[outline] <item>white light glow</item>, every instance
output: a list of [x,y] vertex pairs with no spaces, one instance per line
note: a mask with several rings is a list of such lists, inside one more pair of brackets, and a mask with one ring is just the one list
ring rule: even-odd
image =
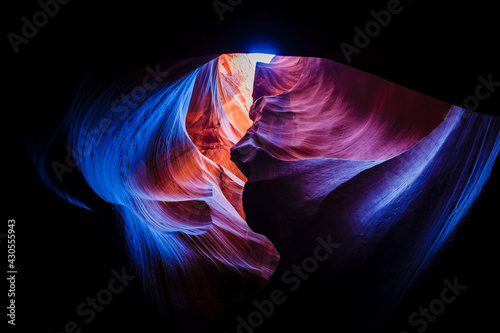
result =
[[271,61],[275,56],[274,54],[256,53],[250,53],[249,56],[252,62],[260,62],[269,64]]

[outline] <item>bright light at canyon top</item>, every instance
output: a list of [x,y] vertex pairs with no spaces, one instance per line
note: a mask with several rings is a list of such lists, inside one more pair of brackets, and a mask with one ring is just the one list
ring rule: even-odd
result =
[[265,63],[269,64],[275,56],[275,54],[259,53],[250,53],[249,56],[252,62],[258,62]]

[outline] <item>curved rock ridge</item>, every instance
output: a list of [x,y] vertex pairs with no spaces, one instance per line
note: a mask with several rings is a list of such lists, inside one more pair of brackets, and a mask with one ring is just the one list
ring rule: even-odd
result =
[[256,86],[254,92],[254,104],[250,110],[250,117],[254,122],[249,131],[234,149],[246,144],[247,140],[258,142],[259,146],[278,159],[289,160],[318,157],[327,157],[360,160],[371,160],[391,158],[406,151],[431,132],[442,122],[451,105],[397,85],[372,75],[326,59],[310,58],[282,57],[278,56],[270,65],[258,65],[256,73]]
[[[347,307],[338,314],[358,313],[364,324],[359,330],[376,327],[398,301],[418,280],[454,234],[487,180],[500,149],[500,119],[466,111],[344,65],[320,58],[277,56],[268,64],[258,62],[248,54],[237,53],[186,59],[110,77],[90,75],[83,81],[68,109],[68,114],[59,131],[45,144],[33,149],[33,163],[45,185],[70,202],[88,209],[102,203],[113,208],[122,222],[132,263],[143,282],[144,290],[165,316],[166,327],[175,332],[201,332],[214,318],[227,319],[220,329],[236,329],[237,319],[224,317],[271,286],[287,289],[280,275],[314,251],[319,236],[332,238],[340,247],[313,273],[330,289],[343,288],[350,291],[349,303],[358,307]],[[61,168],[54,172],[50,148],[57,145],[63,137],[86,187],[73,187],[73,183],[61,181]],[[143,87],[147,75],[158,83]],[[304,313],[313,316],[312,308]]]

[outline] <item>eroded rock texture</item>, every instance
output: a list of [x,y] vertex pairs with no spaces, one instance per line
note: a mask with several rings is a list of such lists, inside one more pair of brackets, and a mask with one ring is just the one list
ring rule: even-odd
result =
[[[236,331],[240,310],[274,287],[287,293],[302,280],[289,273],[293,266],[302,267],[305,258],[315,258],[317,266],[309,259],[306,267],[317,282],[316,292],[309,295],[312,304],[319,294],[338,295],[339,302],[332,302],[333,316],[350,324],[352,332],[373,329],[421,276],[451,238],[489,176],[500,145],[500,119],[469,112],[326,59],[278,56],[269,64],[257,63],[249,54],[231,54],[166,63],[157,85],[151,86],[137,98],[149,69],[109,78],[88,76],[78,91],[58,136],[65,136],[84,181],[96,195],[115,209],[122,221],[133,263],[144,284],[144,290],[166,316],[166,326],[174,331],[199,332],[219,314],[212,327]],[[51,170],[48,148],[44,146],[34,152],[34,162],[45,184],[68,201],[86,208],[90,207],[77,192],[57,180]],[[327,316],[317,304],[294,310],[303,316]],[[316,259],[318,238],[339,245]],[[271,320],[300,320],[300,316],[282,318],[278,312]],[[125,94],[130,97],[128,101],[119,98]]]

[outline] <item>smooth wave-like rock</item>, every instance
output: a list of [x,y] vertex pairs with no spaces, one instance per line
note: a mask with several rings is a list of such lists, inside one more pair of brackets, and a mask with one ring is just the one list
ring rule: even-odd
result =
[[[329,238],[340,246],[313,271],[319,289],[336,296],[343,289],[343,304],[332,304],[338,321],[355,317],[362,324],[351,324],[352,331],[368,331],[378,325],[404,295],[414,285],[452,237],[487,180],[500,147],[500,119],[469,112],[328,59],[277,56],[268,64],[261,63],[247,53],[187,59],[164,65],[160,83],[132,101],[119,97],[140,90],[149,69],[105,78],[89,75],[76,93],[60,131],[46,144],[33,149],[33,163],[45,184],[64,199],[87,209],[93,206],[51,169],[50,148],[60,137],[65,137],[82,178],[99,200],[111,205],[122,222],[133,266],[143,282],[145,292],[165,316],[166,327],[175,332],[202,332],[208,324],[213,331],[236,330],[237,318],[246,314],[237,311],[273,288],[290,288],[281,278],[293,265],[299,264],[317,248],[318,237]],[[323,313],[318,305],[293,310],[317,320]],[[300,320],[275,314],[274,321]]]

